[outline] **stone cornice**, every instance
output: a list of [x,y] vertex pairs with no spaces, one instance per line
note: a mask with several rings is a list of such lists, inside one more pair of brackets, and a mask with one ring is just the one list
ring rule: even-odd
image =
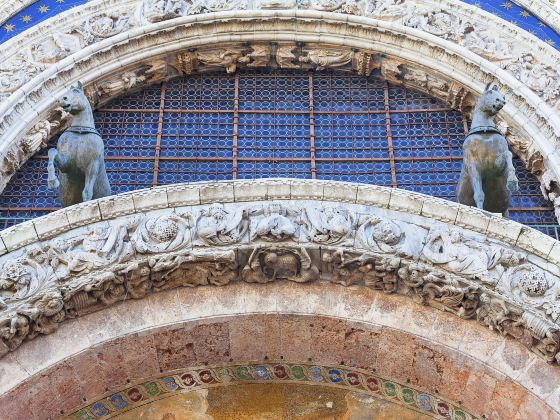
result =
[[549,237],[519,224],[465,206],[402,190],[338,182],[272,179],[266,180],[171,185],[106,198],[71,207],[0,232],[1,237],[9,252],[0,259],[0,349],[3,354],[15,349],[25,340],[54,332],[64,320],[97,310],[125,299],[140,299],[154,292],[183,286],[222,285],[238,281],[265,283],[283,280],[302,282],[330,281],[347,286],[356,285],[388,293],[398,293],[466,319],[475,319],[500,333],[518,339],[549,362],[558,362],[560,346],[560,255],[560,244]]

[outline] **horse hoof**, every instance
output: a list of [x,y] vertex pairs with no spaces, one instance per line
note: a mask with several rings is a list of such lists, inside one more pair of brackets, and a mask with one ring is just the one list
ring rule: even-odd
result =
[[51,189],[55,189],[59,188],[60,184],[59,180],[55,178],[55,179],[48,180],[48,188]]

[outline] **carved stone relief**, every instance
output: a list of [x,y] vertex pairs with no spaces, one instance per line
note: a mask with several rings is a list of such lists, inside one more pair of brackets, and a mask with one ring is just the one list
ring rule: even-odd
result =
[[560,306],[558,298],[558,278],[527,260],[527,256],[513,248],[459,228],[391,216],[378,212],[363,214],[363,208],[346,204],[326,204],[271,201],[263,203],[217,204],[195,207],[179,211],[168,209],[101,222],[64,236],[24,247],[17,254],[0,257],[0,355],[13,350],[25,340],[55,331],[60,322],[126,299],[138,299],[157,291],[178,287],[194,287],[204,285],[222,286],[234,281],[265,283],[284,280],[299,282],[330,281],[346,286],[364,286],[387,293],[405,294],[420,303],[433,306],[466,319],[475,318],[490,328],[519,340],[548,361],[558,360]]

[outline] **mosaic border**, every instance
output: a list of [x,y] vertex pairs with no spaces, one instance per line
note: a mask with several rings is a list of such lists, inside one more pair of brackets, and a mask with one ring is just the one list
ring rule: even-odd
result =
[[224,366],[188,368],[173,371],[127,387],[118,392],[113,392],[94,402],[86,405],[64,418],[79,420],[109,419],[143,405],[187,391],[229,385],[237,383],[295,383],[339,387],[357,392],[365,393],[392,402],[437,419],[472,420],[477,418],[459,406],[435,395],[424,392],[418,388],[385,379],[373,373],[358,369],[351,369],[339,366],[323,366],[311,364],[288,363],[284,361],[248,364],[236,364]]

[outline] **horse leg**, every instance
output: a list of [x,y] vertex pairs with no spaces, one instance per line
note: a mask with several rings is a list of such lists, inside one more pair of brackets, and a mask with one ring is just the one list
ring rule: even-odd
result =
[[506,154],[506,158],[507,168],[506,167],[507,175],[507,187],[511,194],[519,189],[518,180],[516,175],[514,165],[513,167],[512,153],[508,150]]
[[100,165],[98,160],[94,158],[90,163],[85,172],[85,183],[84,188],[82,194],[82,198],[84,202],[89,201],[93,198],[94,187],[98,177],[100,169]]
[[485,196],[482,186],[482,179],[478,170],[476,166],[476,162],[474,160],[470,160],[468,164],[468,170],[473,191],[473,197],[476,204],[477,208],[483,209],[484,202]]
[[60,168],[59,162],[60,156],[56,148],[51,148],[48,152],[49,159],[47,168],[48,172],[48,189],[57,189],[60,185],[59,179],[56,174],[56,168]]

